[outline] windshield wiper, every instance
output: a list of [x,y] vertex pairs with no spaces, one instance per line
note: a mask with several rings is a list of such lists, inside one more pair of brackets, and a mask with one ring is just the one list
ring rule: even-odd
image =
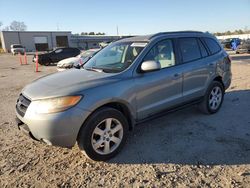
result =
[[103,69],[102,69],[95,67],[87,67],[89,68],[84,67],[85,70],[99,72],[103,72]]

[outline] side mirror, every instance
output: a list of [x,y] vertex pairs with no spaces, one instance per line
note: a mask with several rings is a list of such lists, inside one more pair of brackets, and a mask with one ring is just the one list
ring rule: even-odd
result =
[[143,72],[147,72],[156,71],[161,69],[161,67],[160,63],[152,60],[153,61],[144,61],[141,65],[141,71]]

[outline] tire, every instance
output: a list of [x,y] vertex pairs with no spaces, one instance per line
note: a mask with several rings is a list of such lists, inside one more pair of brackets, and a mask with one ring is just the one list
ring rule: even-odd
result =
[[43,64],[46,66],[49,66],[51,64],[51,60],[48,58],[47,57],[46,60],[45,59]]
[[224,99],[224,95],[225,91],[223,86],[222,83],[221,83],[217,81],[213,81],[208,88],[206,93],[202,101],[199,105],[199,107],[200,111],[206,114],[213,114],[219,111],[219,109],[220,109]]
[[[121,150],[125,143],[127,138],[129,127],[128,122],[124,115],[119,111],[112,108],[106,107],[98,110],[91,115],[83,125],[80,130],[78,135],[77,142],[80,149],[87,157],[95,161],[105,161],[113,157]],[[109,128],[108,124],[110,126],[110,130]]]

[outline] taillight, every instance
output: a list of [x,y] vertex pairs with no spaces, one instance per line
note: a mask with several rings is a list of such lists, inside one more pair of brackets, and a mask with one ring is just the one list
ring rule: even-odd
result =
[[231,56],[228,55],[226,58],[226,61],[224,61],[228,64],[231,64],[232,60]]

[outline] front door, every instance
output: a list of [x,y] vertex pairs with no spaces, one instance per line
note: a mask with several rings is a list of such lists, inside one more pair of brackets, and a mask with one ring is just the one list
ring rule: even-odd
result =
[[153,60],[154,61],[158,61],[161,65],[161,69],[157,71],[145,73],[140,73],[135,79],[136,86],[137,90],[136,96],[137,102],[137,116],[138,120],[140,120],[148,117],[167,108],[171,107],[177,104],[180,100],[182,96],[182,71],[180,66],[176,66],[176,62],[174,50],[172,40],[168,39],[159,42],[153,47],[145,57],[143,61]]

